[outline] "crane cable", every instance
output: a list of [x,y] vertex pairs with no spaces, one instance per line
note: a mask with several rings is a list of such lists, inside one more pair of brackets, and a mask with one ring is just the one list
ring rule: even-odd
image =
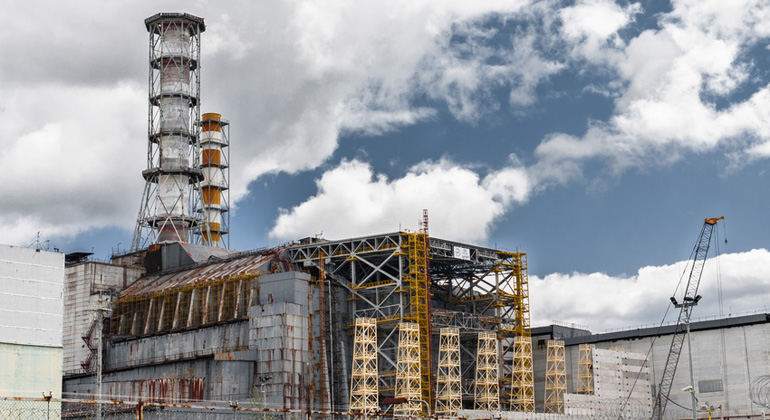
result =
[[[717,293],[719,309],[719,315],[721,319],[724,316],[722,284],[720,261],[719,257],[720,255],[720,246],[719,242],[718,227],[715,231],[716,237],[715,244],[715,248],[716,254],[714,258],[716,265],[716,271]],[[726,227],[724,227],[724,220],[723,222],[723,226],[725,233],[725,244],[727,243],[726,232]]]

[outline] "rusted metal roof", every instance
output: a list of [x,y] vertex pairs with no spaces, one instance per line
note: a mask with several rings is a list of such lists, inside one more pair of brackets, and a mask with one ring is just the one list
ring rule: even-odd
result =
[[153,294],[187,286],[199,285],[207,282],[259,271],[270,272],[270,263],[277,258],[282,250],[275,249],[243,253],[221,261],[208,261],[192,267],[143,277],[138,279],[120,293],[120,299]]

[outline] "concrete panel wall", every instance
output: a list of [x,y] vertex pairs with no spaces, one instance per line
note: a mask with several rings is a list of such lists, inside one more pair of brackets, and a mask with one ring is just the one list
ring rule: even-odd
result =
[[[170,402],[210,400],[224,401],[231,400],[247,401],[251,395],[254,366],[254,361],[223,361],[208,357],[159,365],[134,368],[129,370],[108,372],[104,374],[103,391],[109,398],[135,401],[161,400]],[[94,375],[67,378],[64,387],[66,392],[90,395],[96,392],[97,387]]]
[[6,245],[0,245],[0,311],[0,343],[26,344],[39,346],[62,347],[62,288],[64,276],[64,254]]
[[[90,352],[83,337],[87,335],[92,324],[97,318],[95,309],[99,307],[99,293],[101,289],[105,308],[108,307],[112,295],[134,281],[143,274],[143,269],[136,267],[128,267],[98,262],[84,262],[67,266],[65,271],[63,335],[64,359],[63,368],[65,374],[78,373],[88,371],[80,364],[88,358]],[[95,344],[96,334],[92,334],[93,344]],[[109,313],[105,313],[105,317],[109,317]]]
[[291,271],[287,272],[264,275],[259,278],[260,296],[260,304],[268,304],[280,302],[289,302],[307,306],[308,303],[309,283],[311,277],[308,273]]
[[247,349],[249,338],[249,323],[245,321],[238,321],[225,324],[199,328],[186,331],[151,336],[123,341],[110,342],[105,345],[105,369],[119,369],[180,360],[213,355]]
[[53,391],[55,397],[61,397],[62,383],[61,378],[62,352],[61,348],[0,343],[0,397],[41,397],[43,392]]
[[265,378],[259,385],[264,392],[264,401],[267,407],[274,408],[305,409],[310,397],[307,393],[310,384],[311,362],[309,347],[308,315],[307,306],[286,302],[253,306],[250,310],[250,347],[258,349],[257,377]]

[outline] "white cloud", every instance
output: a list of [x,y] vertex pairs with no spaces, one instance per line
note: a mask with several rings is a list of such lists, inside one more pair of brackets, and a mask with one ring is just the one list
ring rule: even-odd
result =
[[[417,88],[426,92],[429,97],[446,102],[454,117],[464,122],[475,123],[484,115],[499,108],[500,104],[494,98],[494,91],[503,87],[509,88],[509,103],[515,108],[526,108],[537,102],[535,90],[542,82],[565,68],[564,63],[544,57],[541,51],[542,35],[533,25],[525,30],[520,30],[498,44],[490,41],[498,36],[499,28],[479,28],[479,22],[470,19],[454,23],[451,31],[445,31],[438,39],[438,48],[430,52],[424,59],[420,70],[416,75],[418,82]],[[549,7],[534,6],[528,8],[516,17],[531,23],[543,18],[541,14],[553,12]],[[458,42],[457,38],[462,38],[464,42]]]
[[[202,112],[218,112],[232,122],[231,201],[236,202],[247,194],[248,183],[267,173],[282,171],[292,173],[319,166],[336,150],[340,133],[377,135],[434,117],[436,111],[428,106],[413,106],[414,95],[427,95],[438,103],[445,102],[466,122],[478,118],[489,103],[489,86],[505,79],[521,103],[531,103],[534,86],[548,74],[548,63],[518,69],[507,48],[490,48],[483,24],[489,16],[506,18],[522,12],[529,1],[413,1],[391,2],[335,0],[321,4],[310,1],[241,3],[223,8],[204,1],[188,4],[186,12],[204,17],[208,28],[202,35]],[[38,226],[69,226],[56,231],[64,235],[106,225],[130,227],[139,203],[146,146],[147,34],[142,21],[149,15],[179,6],[173,2],[142,2],[117,5],[54,5],[43,9],[21,1],[8,6],[0,17],[0,56],[25,58],[0,60],[0,84],[3,90],[0,121],[4,128],[0,158],[8,187],[2,187],[5,232],[30,207]],[[448,41],[456,30],[471,35],[467,44],[452,46]],[[5,241],[24,241],[29,233],[24,231]],[[521,50],[516,59],[524,59],[536,49]],[[20,195],[18,189],[21,185],[32,189]],[[19,18],[34,14],[34,22]],[[462,60],[455,52],[464,47]],[[484,61],[492,59],[501,63],[493,65]]]
[[482,179],[474,171],[446,160],[435,162],[424,162],[413,167],[404,177],[392,180],[381,174],[374,174],[370,165],[359,161],[347,161],[325,173],[316,181],[319,193],[279,216],[270,234],[273,238],[286,240],[323,233],[324,237],[331,239],[360,236],[362,232],[396,232],[400,227],[416,229],[412,222],[419,218],[424,208],[430,211],[432,235],[464,241],[480,241],[486,238],[496,219],[515,204],[523,203],[528,199],[531,187],[525,171],[519,168],[508,168],[491,173]]
[[[671,265],[642,267],[634,276],[612,276],[602,273],[553,273],[541,278],[530,276],[530,300],[532,321],[534,326],[545,325],[555,320],[572,322],[589,327],[594,332],[657,323],[661,321],[687,262],[679,262]],[[693,311],[693,318],[716,316],[720,314],[719,299],[719,282],[723,301],[722,308],[725,315],[766,309],[766,303],[770,297],[770,252],[765,249],[757,249],[746,252],[725,254],[708,260],[704,269],[699,292],[704,297]],[[678,312],[672,308],[666,321],[675,320]],[[681,300],[681,291],[675,296]]]
[[[757,70],[742,54],[770,34],[770,10],[764,2],[676,1],[672,12],[659,16],[659,29],[648,30],[627,41],[619,34],[634,21],[639,5],[620,6],[607,0],[582,0],[559,11],[557,2],[499,1],[411,1],[389,2],[336,0],[320,4],[308,1],[238,3],[225,10],[205,1],[190,4],[188,12],[205,17],[209,29],[202,36],[202,111],[220,112],[232,122],[231,192],[234,203],[246,196],[249,183],[266,173],[282,171],[292,173],[318,167],[334,153],[341,133],[377,135],[431,119],[444,103],[457,119],[471,124],[502,106],[497,95],[504,91],[514,112],[537,105],[537,89],[552,76],[575,66],[580,72],[586,62],[618,77],[595,89],[617,95],[614,117],[602,123],[592,122],[584,136],[555,133],[546,137],[535,152],[536,163],[528,169],[526,191],[581,176],[581,166],[587,159],[605,159],[617,174],[629,166],[672,162],[684,153],[708,151],[727,145],[735,164],[768,156],[770,95],[764,86],[737,103],[729,98],[750,80]],[[4,205],[4,229],[30,208],[42,224],[71,223],[79,229],[110,225],[130,226],[140,198],[146,141],[147,36],[142,19],[174,3],[143,2],[95,7],[88,3],[57,5],[34,11],[35,24],[16,17],[30,14],[27,3],[15,2],[0,17],[0,56],[26,58],[0,61],[0,123],[4,128],[0,157],[6,174],[5,183],[36,190],[23,197],[6,187],[0,191],[13,205]],[[492,200],[486,220],[492,221],[510,207],[501,204],[512,186],[502,175],[520,168],[501,169],[498,181],[475,176],[482,189],[507,193]],[[55,197],[62,212],[53,214],[51,202],[45,198]],[[86,175],[104,173],[104,179]]]
[[130,228],[137,212],[140,198],[126,192],[130,190],[141,193],[144,152],[133,145],[146,134],[146,129],[135,123],[144,121],[146,95],[142,86],[131,83],[122,83],[112,87],[86,87],[51,84],[21,89],[7,89],[0,100],[0,108],[4,109],[0,117],[6,136],[0,137],[0,165],[6,175],[0,187],[0,200],[3,209],[0,226],[4,226],[3,243],[28,244],[39,230],[45,238],[75,235],[89,228],[116,225]]
[[572,54],[577,58],[582,58],[599,64],[617,59],[618,48],[622,48],[625,44],[617,32],[632,21],[634,15],[641,13],[641,6],[636,2],[622,8],[613,1],[605,0],[579,0],[575,5],[561,9],[559,15],[562,22],[561,32],[563,37],[572,45]]
[[[693,152],[700,153],[722,148],[732,161],[732,168],[744,161],[764,157],[763,148],[770,138],[770,111],[770,86],[761,86],[746,97],[732,98],[732,94],[749,79],[752,67],[743,55],[746,50],[770,34],[765,17],[770,14],[770,7],[766,2],[746,1],[739,5],[727,5],[719,1],[683,1],[673,1],[673,11],[660,17],[661,29],[644,31],[627,43],[613,43],[620,55],[613,53],[614,60],[606,60],[607,68],[615,71],[625,83],[616,99],[613,116],[605,122],[593,122],[582,137],[559,133],[555,133],[545,138],[535,151],[539,162],[532,167],[541,181],[556,180],[561,183],[580,176],[583,162],[593,159],[605,160],[611,172],[617,174],[633,166],[668,165]],[[580,3],[573,8],[561,11],[565,20],[564,33],[570,38],[602,40],[626,23],[633,9],[624,12],[613,4],[597,0]],[[604,8],[603,14],[615,15],[608,26],[592,26],[590,16],[584,11]],[[605,43],[604,50],[614,48]],[[593,53],[600,50],[591,46]]]

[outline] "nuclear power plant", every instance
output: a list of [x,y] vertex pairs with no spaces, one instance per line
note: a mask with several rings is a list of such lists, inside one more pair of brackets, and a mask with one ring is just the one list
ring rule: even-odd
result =
[[[213,112],[201,113],[201,66],[205,19],[185,13],[160,13],[144,20],[149,36],[147,167],[141,174],[145,182],[130,250],[104,262],[89,260],[90,252],[66,254],[61,317],[62,395],[72,399],[89,398],[102,405],[115,400],[175,405],[221,404],[236,411],[245,404],[287,418],[373,418],[377,416],[538,419],[691,419],[691,400],[697,394],[708,415],[748,419],[762,413],[750,396],[752,380],[770,370],[767,336],[769,314],[690,322],[690,312],[699,299],[696,286],[708,254],[711,232],[718,219],[706,219],[690,280],[676,325],[597,334],[575,325],[531,326],[527,252],[496,249],[431,236],[427,210],[416,229],[330,240],[313,236],[263,249],[238,251],[229,248],[230,122]],[[83,418],[89,416],[59,408],[60,417]],[[36,255],[14,254],[20,265]],[[683,344],[684,336],[691,342],[689,364]],[[46,264],[62,264],[51,257]],[[688,368],[695,372],[695,388]]]

